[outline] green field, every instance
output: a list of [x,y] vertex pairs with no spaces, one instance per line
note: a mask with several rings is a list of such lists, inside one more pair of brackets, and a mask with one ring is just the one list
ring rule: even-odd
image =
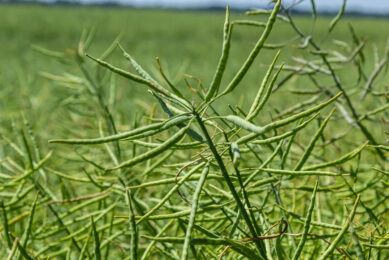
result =
[[[126,131],[167,119],[166,110],[145,87],[110,72],[79,53],[100,57],[118,37],[121,45],[153,78],[167,86],[158,70],[155,58],[159,57],[165,74],[183,95],[196,107],[209,88],[221,54],[224,17],[224,12],[133,9],[129,8],[67,7],[2,4],[0,8],[0,158],[0,199],[3,203],[0,227],[0,259],[13,254],[11,249],[15,236],[22,242],[12,259],[28,258],[35,259],[78,259],[81,250],[91,259],[120,259],[133,259],[134,231],[127,220],[132,217],[125,200],[133,201],[130,207],[137,219],[151,211],[174,186],[173,179],[179,169],[191,161],[209,158],[209,174],[199,201],[201,205],[192,234],[197,240],[189,246],[189,259],[216,259],[228,245],[232,247],[222,259],[247,259],[258,253],[254,243],[239,242],[251,235],[220,171],[220,167],[205,142],[198,142],[191,136],[155,157],[119,171],[106,170],[129,159],[151,151],[176,133],[178,128],[139,140],[124,140],[103,145],[75,145],[49,144],[47,140],[59,138],[92,138]],[[312,37],[329,58],[348,58],[362,41],[367,41],[350,61],[334,62],[333,69],[362,123],[380,148],[373,147],[372,141],[354,154],[349,153],[361,146],[369,139],[350,116],[351,111],[344,97],[324,108],[311,123],[294,137],[292,145],[288,147],[288,137],[268,144],[239,144],[241,160],[239,167],[232,163],[227,152],[222,156],[232,177],[233,185],[239,189],[239,171],[244,182],[260,164],[271,158],[268,167],[290,172],[270,176],[261,170],[249,183],[247,191],[254,210],[245,205],[258,229],[264,231],[284,217],[289,222],[288,232],[273,239],[262,239],[268,259],[291,259],[298,247],[316,179],[319,184],[309,233],[317,235],[308,237],[300,259],[318,259],[332,241],[346,228],[332,254],[332,259],[387,259],[389,247],[388,154],[388,92],[389,88],[388,53],[389,20],[363,17],[343,17],[330,34],[328,30],[332,17],[317,18]],[[213,109],[224,116],[232,114],[245,118],[251,107],[263,78],[277,51],[282,50],[276,65],[285,64],[277,79],[276,84],[301,65],[297,59],[313,62],[303,67],[304,71],[313,69],[311,74],[296,74],[271,95],[259,115],[249,122],[261,126],[299,113],[327,100],[339,91],[330,72],[324,73],[311,68],[315,64],[325,71],[320,54],[312,53],[313,47],[299,48],[303,43],[288,23],[278,20],[265,44],[280,44],[280,48],[263,48],[234,92],[216,100],[203,116],[209,119],[209,132],[219,152],[254,129],[231,122],[232,128],[225,127]],[[137,225],[139,259],[153,240],[157,240],[146,259],[180,259],[191,207],[174,191],[171,197],[146,220]],[[234,24],[229,58],[219,90],[226,88],[247,58],[264,29],[260,27]],[[292,175],[307,168],[295,168],[306,154],[306,167],[335,161],[348,153],[344,161],[319,169],[344,176]],[[103,60],[135,74],[136,70],[123,56],[117,47]],[[181,191],[191,202],[202,169],[194,170],[197,175],[182,185]],[[254,140],[265,139],[287,133],[303,121],[293,120],[291,124],[262,134]],[[297,26],[306,34],[310,33],[312,20],[310,16],[294,16]],[[333,107],[337,109],[328,124],[307,153],[310,142]],[[231,20],[267,21],[267,16],[248,16],[232,11]],[[360,201],[350,229],[346,220],[359,194]],[[365,85],[381,65],[366,97],[360,101]],[[118,177],[129,187],[144,184],[148,187],[132,188],[128,199]],[[283,115],[282,111],[315,97],[316,99]],[[165,226],[166,230],[160,242],[155,237]],[[93,35],[85,51],[79,41],[86,43],[89,35]],[[358,38],[358,45],[350,31],[349,24],[353,27]],[[91,215],[95,219],[97,232],[91,228]],[[281,223],[268,234],[281,232]],[[278,191],[282,205],[272,193]],[[199,133],[202,124],[192,127]],[[53,152],[47,162],[42,158]],[[39,189],[37,203],[32,203]],[[222,131],[231,141],[224,140]],[[312,113],[300,119],[308,120]],[[5,225],[12,235],[6,235]],[[246,194],[238,193],[243,201]],[[318,82],[316,87],[310,75]]]
[[[2,20],[0,24],[0,59],[0,86],[3,91],[1,96],[5,101],[0,104],[1,112],[8,118],[19,115],[21,110],[31,109],[40,115],[52,111],[60,97],[48,98],[52,93],[53,83],[40,77],[38,72],[62,73],[64,65],[31,50],[31,45],[37,45],[54,51],[70,51],[76,49],[83,29],[96,29],[95,37],[88,52],[96,56],[100,55],[118,35],[122,35],[121,44],[146,68],[158,75],[155,57],[159,57],[167,72],[173,80],[179,84],[181,88],[187,89],[183,80],[184,72],[202,80],[205,85],[209,84],[220,54],[224,14],[220,12],[197,12],[157,10],[73,7],[13,6],[2,5],[0,9]],[[367,70],[372,69],[375,49],[379,51],[377,55],[381,56],[386,43],[388,20],[368,18],[345,18],[329,38],[325,37],[331,17],[318,19],[315,33],[325,46],[334,47],[331,39],[350,42],[351,38],[347,24],[352,23],[359,36],[368,41],[364,51],[368,54],[366,64]],[[232,40],[231,59],[226,73],[227,83],[238,69],[257,40],[260,30],[252,27],[240,27],[235,30]],[[255,64],[255,72],[248,74],[243,87],[254,92],[265,72],[264,65],[269,64],[276,50],[263,52]],[[295,35],[288,25],[281,23],[271,35],[269,43],[286,43]],[[293,64],[291,56],[301,56],[305,53],[294,47],[302,42],[296,40],[282,50],[280,60]],[[109,60],[120,66],[128,66],[118,51],[114,51]],[[311,24],[310,17],[297,17],[297,23],[308,32]],[[311,83],[301,77],[289,83],[290,88],[297,88]],[[121,99],[128,107],[127,97],[132,96],[127,91],[135,91],[124,87]],[[346,71],[340,75],[346,82],[351,79]],[[294,101],[277,103],[284,109]],[[235,19],[246,19],[241,13],[233,13]],[[144,98],[145,91],[134,92]],[[45,106],[39,105],[43,98],[47,102]],[[235,94],[230,100],[237,98],[240,94]],[[48,119],[39,117],[34,120]],[[276,103],[279,98],[274,98]]]

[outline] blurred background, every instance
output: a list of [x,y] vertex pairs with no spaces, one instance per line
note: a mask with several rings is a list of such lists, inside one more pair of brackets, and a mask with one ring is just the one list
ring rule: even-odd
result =
[[[35,0],[2,0],[1,2],[14,3],[37,2],[47,4],[72,4],[95,5],[116,5],[138,7],[155,7],[185,9],[189,8],[202,9],[223,8],[228,5],[235,9],[263,8],[269,6],[269,0]],[[351,0],[347,2],[346,13],[355,13],[377,15],[385,15],[389,14],[389,1],[383,0],[372,0],[368,1],[362,0]],[[337,12],[341,6],[343,1],[341,0],[319,0],[315,1],[318,12]],[[311,9],[310,1],[285,0],[283,4],[287,6],[294,4],[296,5],[295,11],[309,12]]]
[[[64,64],[53,58],[34,51],[34,47],[38,46],[54,52],[71,53],[75,51],[84,32],[93,32],[93,38],[87,52],[97,57],[104,53],[114,41],[119,40],[123,46],[137,61],[154,75],[160,77],[155,57],[159,57],[166,73],[181,89],[188,89],[184,80],[189,75],[200,80],[205,87],[209,84],[218,61],[221,49],[225,8],[228,3],[232,9],[232,19],[250,19],[260,22],[266,21],[266,16],[246,16],[243,12],[256,8],[272,9],[272,1],[264,0],[126,0],[106,1],[102,0],[58,1],[49,0],[31,1],[6,1],[2,0],[0,6],[0,123],[19,116],[21,111],[28,111],[38,124],[43,123],[50,126],[53,118],[61,115],[66,106],[60,102],[75,93],[68,87],[58,86],[52,79],[48,79],[46,75],[80,75],[78,68],[72,64]],[[367,41],[365,51],[369,54],[366,59],[367,70],[372,70],[384,51],[389,31],[389,0],[350,0],[346,2],[345,16],[328,37],[328,28],[331,21],[339,11],[344,1],[338,0],[315,0],[316,8],[320,14],[314,25],[313,35],[324,47],[335,48],[340,52],[345,51],[335,44],[333,39],[350,44],[353,42],[348,24],[352,24],[358,36]],[[245,59],[264,28],[249,26],[241,26],[235,30],[232,40],[231,58],[227,70],[226,83],[230,80]],[[267,43],[284,45],[280,59],[291,65],[293,57],[300,57],[305,53],[295,46],[302,44],[301,40],[297,40],[289,25],[279,21]],[[274,56],[276,48],[262,51],[253,68],[242,83],[242,95],[229,96],[231,100],[245,97],[246,90],[252,91],[256,89],[266,67]],[[118,87],[117,102],[118,111],[130,111],[132,106],[139,105],[140,100],[134,101],[134,97],[150,98],[142,88],[128,86],[128,82],[117,76]],[[298,1],[286,0],[282,3],[286,7],[293,6],[293,14],[299,27],[306,33],[311,32],[312,18],[311,0]],[[116,48],[106,60],[125,69],[132,70],[120,52]],[[301,77],[288,82],[290,89],[308,86],[310,82]],[[281,91],[274,95],[275,105],[281,109],[288,105],[283,102],[277,103],[285,93]],[[130,116],[117,113],[118,121],[125,125]],[[354,78],[347,73],[342,73],[345,84]],[[251,103],[252,96],[248,95],[247,105]],[[296,102],[301,98],[296,96]]]

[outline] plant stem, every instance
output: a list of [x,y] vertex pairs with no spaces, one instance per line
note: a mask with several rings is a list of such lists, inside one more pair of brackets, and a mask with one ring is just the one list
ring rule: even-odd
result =
[[[211,138],[203,122],[198,113],[194,111],[193,113],[206,139],[208,145],[216,160],[218,164],[231,193],[234,198],[251,233],[254,238],[261,234],[256,233],[255,229],[245,208],[237,193],[233,184],[230,178],[227,170],[224,164],[222,159],[213,143]],[[265,250],[265,246],[262,240],[254,240],[255,244],[259,252],[264,259],[267,259]]]

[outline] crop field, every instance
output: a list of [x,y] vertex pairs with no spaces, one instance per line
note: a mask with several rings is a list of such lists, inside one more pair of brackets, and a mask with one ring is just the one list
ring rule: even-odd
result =
[[246,13],[234,11],[188,11],[74,6],[0,5],[0,259],[322,259],[389,259],[389,21],[384,18],[352,17],[346,16],[296,15],[281,8],[278,0],[273,9]]

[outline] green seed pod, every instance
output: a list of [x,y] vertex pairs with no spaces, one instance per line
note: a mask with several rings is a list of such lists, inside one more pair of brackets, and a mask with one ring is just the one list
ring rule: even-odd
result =
[[180,130],[170,138],[163,143],[158,147],[154,148],[147,152],[122,163],[118,166],[110,169],[110,170],[114,170],[119,169],[125,167],[129,167],[149,159],[167,150],[176,143],[180,140],[182,139],[188,129],[189,129],[190,123],[188,125]]
[[234,115],[230,115],[223,117],[225,119],[246,130],[255,133],[252,135],[258,134],[262,134],[271,130],[285,125],[295,121],[299,119],[312,114],[322,109],[329,104],[333,102],[342,95],[343,92],[339,92],[338,94],[326,101],[312,108],[295,115],[289,117],[281,120],[276,121],[262,127],[253,124],[239,117]]
[[234,142],[232,143],[231,144],[231,148],[233,155],[233,163],[234,167],[238,167],[240,163],[240,157],[241,159],[240,151],[238,145],[238,143]]
[[55,139],[49,140],[49,143],[57,143],[72,144],[83,145],[94,144],[98,144],[116,141],[131,137],[138,139],[150,136],[156,134],[165,130],[173,126],[178,125],[188,120],[189,118],[188,116],[180,115],[173,118],[160,123],[157,123],[142,127],[126,132],[118,134],[105,137],[88,139]]

